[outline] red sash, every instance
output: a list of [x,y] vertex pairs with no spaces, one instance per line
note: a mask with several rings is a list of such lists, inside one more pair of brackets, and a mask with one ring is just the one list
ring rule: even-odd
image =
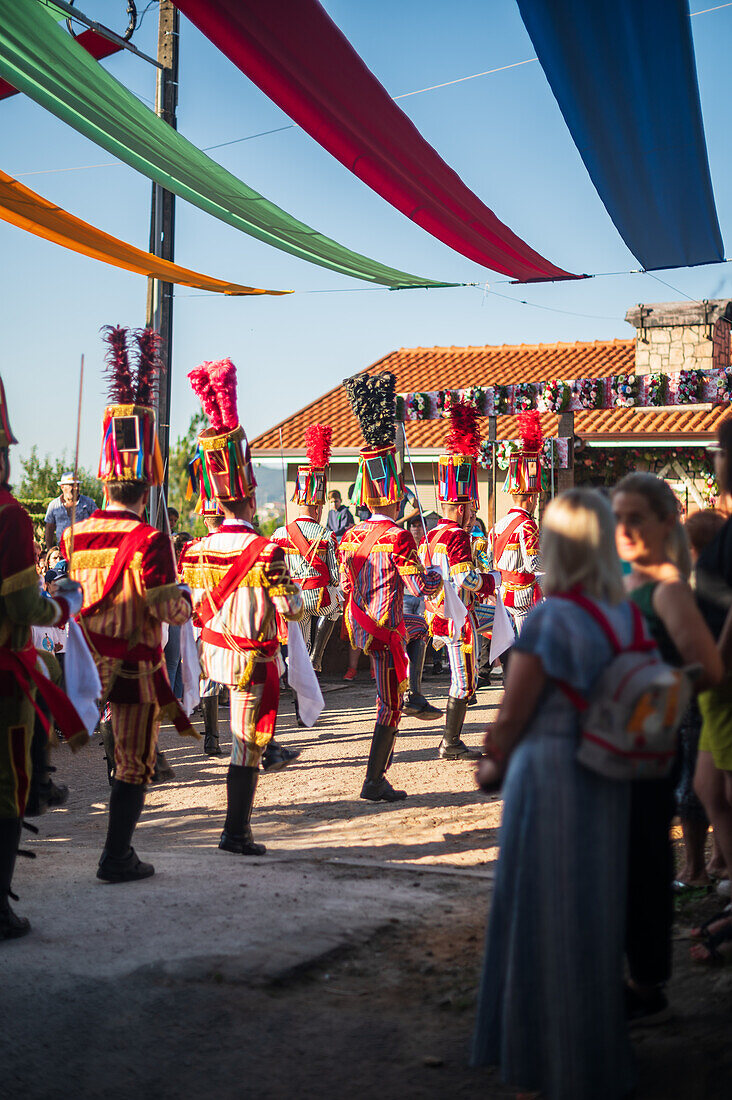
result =
[[141,522],[125,535],[119,545],[106,579],[102,593],[95,602],[82,609],[78,617],[80,619],[93,615],[98,612],[136,553],[146,540],[150,532],[150,527],[146,524]]
[[269,540],[258,535],[242,550],[232,565],[210,594],[206,593],[196,608],[196,620],[199,626],[205,626],[216,613],[220,611],[227,598],[238,588],[241,581],[255,564],[263,548],[267,545]]
[[290,540],[295,548],[301,556],[315,571],[317,575],[297,582],[303,591],[320,589],[322,594],[318,604],[318,608],[325,608],[330,606],[331,600],[328,588],[330,577],[326,562],[320,559],[315,548],[320,539],[309,543],[296,520],[287,525],[286,530]]
[[348,607],[353,620],[367,633],[390,650],[394,664],[397,681],[399,685],[407,679],[408,665],[405,647],[402,643],[407,636],[406,628],[403,621],[394,629],[380,625],[362,608],[354,601],[353,594],[356,580],[380,535],[384,533],[384,529],[392,526],[391,521],[379,521],[371,525],[372,529],[361,542],[357,550],[352,556],[348,564],[351,584],[348,601]]
[[497,564],[504,552],[512,536],[527,517],[523,515],[519,515],[514,517],[504,530],[499,534],[495,536],[494,543],[493,559],[495,568],[499,568]]
[[11,672],[18,685],[31,702],[45,732],[49,730],[49,719],[37,704],[32,693],[32,684],[36,687],[37,692],[45,702],[56,724],[74,749],[88,740],[88,733],[75,708],[65,693],[50,680],[38,666],[38,656],[35,649],[31,645],[20,651],[14,651],[4,647],[0,648],[0,670]]

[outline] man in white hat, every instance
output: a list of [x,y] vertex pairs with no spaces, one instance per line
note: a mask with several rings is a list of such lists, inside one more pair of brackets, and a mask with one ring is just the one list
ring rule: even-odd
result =
[[65,472],[59,481],[60,495],[50,502],[45,517],[45,538],[47,549],[60,543],[62,535],[71,525],[73,513],[76,523],[86,520],[97,510],[97,505],[93,499],[79,493],[79,482],[72,472]]

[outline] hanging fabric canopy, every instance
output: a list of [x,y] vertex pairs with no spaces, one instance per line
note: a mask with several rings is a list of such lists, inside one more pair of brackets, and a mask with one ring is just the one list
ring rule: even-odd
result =
[[157,257],[122,241],[94,227],[56,206],[0,170],[0,219],[61,246],[90,257],[133,272],[156,278],[162,281],[230,295],[286,294],[291,292],[263,290],[215,279]]
[[363,62],[317,0],[299,0],[283,9],[271,0],[180,0],[176,6],[246,75],[312,137],[374,191],[426,231],[470,260],[523,281],[576,278],[539,255],[497,218],[436,153]]
[[624,242],[646,270],[687,266],[722,261],[724,254],[708,166],[687,0],[614,0],[602,3],[574,0],[518,0],[520,11],[540,61],[579,152],[598,193]]
[[0,75],[49,111],[124,162],[177,195],[215,217],[260,240],[307,261],[359,279],[396,288],[453,286],[457,284],[437,282],[392,269],[342,246],[289,215],[205,155],[136,98],[57,25],[48,8],[37,0],[16,0],[4,4],[0,24]]
[[[91,29],[88,29],[76,36],[76,41],[93,57],[99,61],[122,50],[123,47]],[[18,93],[17,89],[4,80],[0,79],[0,100],[10,97]]]

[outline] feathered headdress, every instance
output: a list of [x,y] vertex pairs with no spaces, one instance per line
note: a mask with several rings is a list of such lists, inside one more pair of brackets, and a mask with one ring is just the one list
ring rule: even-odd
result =
[[541,449],[543,441],[543,433],[540,413],[535,410],[518,413],[518,425],[521,442],[520,449],[509,455],[509,470],[504,489],[511,495],[529,495],[539,492],[541,488]]
[[109,403],[104,412],[102,449],[99,466],[99,477],[105,481],[138,481],[144,484],[162,484],[163,466],[155,425],[154,398],[161,365],[159,353],[160,337],[153,329],[141,329],[134,332],[136,369],[133,375],[129,353],[129,331],[122,326],[107,325],[102,330],[107,348],[105,356]]
[[343,384],[351,407],[359,422],[364,439],[368,446],[361,450],[358,476],[353,491],[352,501],[373,509],[400,501],[404,494],[403,474],[400,456],[395,449],[396,375],[392,372],[386,371],[374,376],[363,373],[344,380]]
[[201,462],[200,475],[202,483],[202,496],[209,500],[216,498],[226,501],[240,500],[251,495],[256,487],[248,441],[238,419],[236,367],[228,357],[219,361],[207,361],[190,371],[188,377],[194,391],[199,398],[204,412],[211,425],[199,433],[198,440]]
[[459,400],[453,400],[449,408],[449,427],[445,443],[447,453],[440,456],[438,461],[439,481],[438,497],[441,502],[456,504],[478,501],[477,465],[476,461],[480,443],[480,433],[478,423],[478,413],[474,406]]
[[305,445],[308,461],[307,465],[298,466],[295,490],[292,499],[302,506],[311,505],[319,505],[325,502],[327,487],[327,468],[330,458],[332,434],[332,428],[326,425],[315,424],[308,427],[305,434]]

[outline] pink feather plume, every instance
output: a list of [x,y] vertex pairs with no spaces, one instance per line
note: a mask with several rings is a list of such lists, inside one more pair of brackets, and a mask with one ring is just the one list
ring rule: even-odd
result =
[[205,362],[189,372],[188,377],[192,387],[201,402],[203,410],[210,422],[211,427],[218,433],[232,430],[238,426],[238,420],[236,386],[236,368],[229,358],[219,361]]
[[449,453],[467,455],[477,458],[480,442],[480,432],[478,422],[478,413],[474,406],[459,400],[453,400],[449,407],[450,427],[446,440],[446,448]]
[[323,468],[328,465],[331,452],[332,427],[320,424],[315,424],[308,427],[305,434],[305,444],[308,461],[313,468]]

